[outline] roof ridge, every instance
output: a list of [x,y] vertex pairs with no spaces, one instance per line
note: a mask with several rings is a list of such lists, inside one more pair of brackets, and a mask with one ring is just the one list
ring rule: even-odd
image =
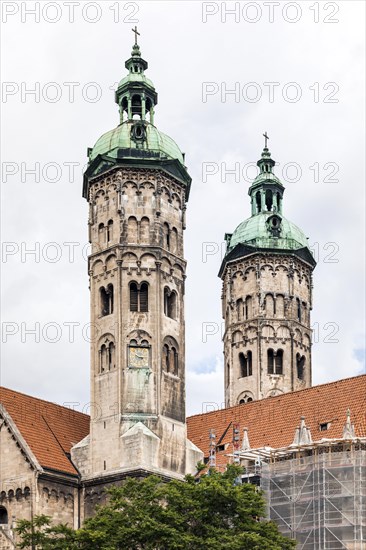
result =
[[[288,392],[275,396],[271,396],[261,399],[247,403],[245,403],[245,407],[255,406],[255,404],[266,402],[269,400],[273,401],[280,398],[291,395],[298,394],[302,392],[308,392],[313,390],[317,388],[322,388],[326,386],[334,385],[347,382],[354,379],[359,378],[366,378],[366,374],[361,374],[359,375],[353,376],[330,382],[326,382],[322,384],[318,384],[311,387],[293,391]],[[237,404],[230,407],[226,407],[211,411],[198,413],[190,416],[187,418],[201,417],[199,416],[217,414],[218,412],[226,410],[226,411],[234,409],[238,407],[242,407],[244,404]]]

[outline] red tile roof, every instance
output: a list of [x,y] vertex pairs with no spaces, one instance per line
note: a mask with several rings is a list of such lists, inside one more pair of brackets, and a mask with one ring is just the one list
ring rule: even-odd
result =
[[[301,416],[305,417],[306,426],[310,427],[313,441],[325,438],[341,438],[348,408],[351,412],[351,420],[355,427],[355,434],[359,437],[366,437],[366,374],[306,389],[207,413],[193,416],[187,419],[188,431],[188,438],[204,452],[206,458],[209,453],[209,435],[210,429],[214,429],[216,434],[216,444],[230,444],[221,452],[217,452],[217,465],[224,465],[228,460],[227,454],[232,452],[233,424],[238,422],[240,431],[240,444],[243,436],[243,428],[247,426],[250,445],[252,449],[268,446],[275,448],[288,446],[294,441],[295,429],[299,426]],[[329,428],[325,431],[320,431],[320,424],[330,423]]]
[[90,420],[89,416],[62,406],[4,388],[0,387],[0,401],[16,425],[19,431],[42,467],[76,475],[77,472],[68,455],[72,446],[82,440],[89,432],[89,426]]
[[[216,444],[228,444],[224,452],[217,452],[217,463],[223,465],[228,461],[226,454],[232,452],[233,423],[238,423],[241,439],[244,427],[248,427],[250,444],[253,449],[268,446],[275,448],[283,447],[292,443],[301,416],[305,417],[306,426],[310,427],[313,440],[342,437],[343,427],[345,423],[347,409],[351,409],[351,420],[355,427],[356,437],[366,437],[366,375],[355,377],[317,386],[307,389],[190,417],[187,420],[189,439],[208,456],[210,428],[216,430]],[[82,440],[89,432],[89,416],[62,406],[29,396],[4,388],[0,388],[0,400],[42,467],[77,475],[76,470],[67,456],[72,446]],[[326,432],[320,432],[320,424],[330,423]]]

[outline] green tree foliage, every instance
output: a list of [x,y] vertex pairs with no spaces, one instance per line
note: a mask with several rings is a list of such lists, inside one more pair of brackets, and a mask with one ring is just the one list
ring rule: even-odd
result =
[[150,476],[142,480],[128,479],[119,487],[113,487],[109,492],[109,500],[107,505],[98,507],[95,516],[87,520],[82,529],[75,532],[65,526],[51,527],[49,518],[41,516],[33,522],[19,521],[18,532],[23,543],[18,548],[26,548],[32,542],[37,550],[121,550],[208,550],[214,548],[220,550],[287,550],[295,547],[295,542],[282,536],[274,523],[258,519],[265,515],[265,504],[261,493],[251,484],[238,484],[237,480],[240,473],[238,467],[230,466],[224,474],[211,470],[208,475],[202,476],[198,483],[192,476],[187,476],[186,483],[175,481],[163,484],[159,477]]

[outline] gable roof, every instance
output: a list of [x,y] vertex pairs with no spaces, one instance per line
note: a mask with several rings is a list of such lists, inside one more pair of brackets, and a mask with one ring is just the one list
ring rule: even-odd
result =
[[[252,449],[261,448],[265,446],[276,448],[284,447],[289,445],[294,441],[295,429],[299,426],[301,416],[305,417],[306,426],[309,427],[314,441],[324,438],[342,438],[343,428],[346,422],[347,409],[351,411],[351,421],[355,427],[355,436],[360,437],[366,437],[366,375],[359,376],[321,385],[306,389],[239,405],[224,409],[197,415],[187,418],[188,438],[203,451],[206,458],[209,454],[209,434],[211,429],[215,430],[216,438],[216,445],[225,445],[225,450],[216,452],[216,460],[217,466],[224,466],[228,461],[227,453],[233,453],[233,424],[237,423],[240,431],[239,435],[241,444],[244,428],[248,428],[249,443]],[[320,430],[320,424],[328,424],[329,428],[325,431]]]
[[89,432],[89,426],[90,420],[89,416],[62,406],[17,392],[0,386],[0,402],[3,406],[41,466],[44,468],[69,474],[77,475],[77,471],[71,461],[69,455],[71,447],[85,437]]

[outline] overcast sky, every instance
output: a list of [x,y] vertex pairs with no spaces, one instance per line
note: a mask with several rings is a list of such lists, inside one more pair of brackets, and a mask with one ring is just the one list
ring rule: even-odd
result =
[[[285,184],[284,215],[303,229],[318,261],[314,274],[314,309],[313,384],[317,384],[365,373],[365,223],[364,2],[187,2],[2,2],[2,104],[2,342],[1,385],[59,403],[79,403],[78,408],[86,410],[89,399],[89,298],[86,256],[88,208],[81,194],[87,147],[93,146],[101,134],[119,124],[113,92],[116,82],[126,74],[124,66],[134,40],[131,28],[138,25],[142,55],[150,64],[146,75],[153,80],[159,96],[155,122],[159,129],[171,136],[186,154],[186,162],[193,181],[188,205],[184,252],[188,262],[186,301],[187,413],[192,414],[223,403],[223,359],[221,335],[221,282],[217,277],[223,250],[223,237],[250,215],[248,188],[255,172],[251,164],[259,158],[263,145],[262,133],[267,130],[272,157],[280,164],[275,171]],[[39,10],[39,17],[29,12],[33,6]],[[205,322],[213,334],[205,337]],[[225,9],[236,9],[236,13],[225,13]],[[41,175],[26,172],[35,168]]]

